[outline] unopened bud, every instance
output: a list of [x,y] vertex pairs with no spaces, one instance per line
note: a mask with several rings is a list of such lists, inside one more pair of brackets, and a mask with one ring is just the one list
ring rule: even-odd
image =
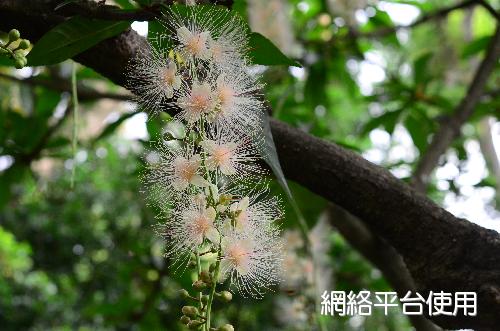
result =
[[13,42],[19,39],[20,37],[20,33],[17,29],[13,29],[9,32],[8,36],[9,38],[9,42]]
[[201,302],[205,304],[208,302],[209,298],[209,296],[207,295],[203,295],[201,298]]
[[232,200],[232,196],[227,194],[222,194],[219,199],[219,203],[223,205],[228,205],[231,201]]
[[188,290],[183,289],[179,290],[179,295],[180,293],[181,297],[185,298],[189,297],[189,292],[187,291]]
[[189,322],[190,324],[191,319],[187,316],[186,317],[185,315],[181,317],[180,320],[181,323],[187,325]]
[[15,68],[17,69],[21,69],[25,66],[25,62],[24,58],[16,58],[15,63]]
[[221,292],[216,294],[216,295],[220,300],[224,302],[228,302],[232,300],[232,293],[228,291],[223,291]]
[[234,327],[233,326],[229,324],[226,324],[222,326],[217,329],[217,331],[234,331]]
[[183,306],[181,310],[183,314],[189,317],[194,318],[196,317],[198,313],[198,309],[196,307],[192,306]]
[[193,289],[197,291],[201,291],[207,287],[206,283],[202,282],[204,281],[199,280],[197,281],[195,281],[192,285]]
[[205,270],[203,270],[200,274],[200,279],[204,282],[210,284],[211,282],[211,277],[209,272]]
[[193,330],[198,328],[204,323],[198,320],[193,320],[191,321],[190,321],[188,325],[187,325],[189,329],[193,329]]
[[25,39],[23,39],[19,44],[18,48],[21,49],[28,49],[30,47],[30,43],[29,40]]

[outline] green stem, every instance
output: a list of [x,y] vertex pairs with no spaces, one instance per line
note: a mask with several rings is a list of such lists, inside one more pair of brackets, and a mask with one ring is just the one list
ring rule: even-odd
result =
[[212,285],[207,304],[206,317],[206,331],[210,331],[211,315],[211,308],[213,300],[215,295],[217,280],[219,276],[220,267],[221,253],[221,245],[219,241],[218,257],[217,255],[217,257],[216,266],[214,272],[213,280]]
[[[201,272],[201,261],[199,253],[199,248],[197,248],[196,253],[196,259],[197,267],[198,279],[199,279]],[[198,295],[198,303],[199,309],[201,312],[202,308],[202,292],[199,292]]]
[[76,63],[73,63],[72,72],[72,80],[71,78],[72,86],[72,91],[73,113],[73,125],[72,144],[73,164],[71,176],[71,183],[70,185],[72,190],[74,188],[74,184],[76,167],[76,161],[77,139],[77,134],[78,134],[77,130],[78,118],[78,99],[77,90],[76,67],[77,67]]

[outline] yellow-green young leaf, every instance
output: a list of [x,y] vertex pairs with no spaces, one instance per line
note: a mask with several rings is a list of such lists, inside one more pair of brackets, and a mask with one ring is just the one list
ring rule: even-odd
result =
[[114,36],[125,30],[130,24],[130,22],[124,21],[111,21],[85,18],[77,16],[70,19],[58,25],[46,33],[34,46],[28,57],[28,65],[32,66],[53,64],[61,62],[78,54],[88,49],[101,41]]
[[301,67],[299,63],[289,58],[284,54],[268,39],[262,35],[256,32],[252,32],[249,39],[250,49],[249,55],[251,60],[253,64],[268,65],[283,65]]

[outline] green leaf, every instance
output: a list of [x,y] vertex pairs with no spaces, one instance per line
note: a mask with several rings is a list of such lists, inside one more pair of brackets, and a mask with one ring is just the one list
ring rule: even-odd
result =
[[264,144],[259,144],[259,151],[263,159],[269,166],[275,175],[278,182],[287,195],[289,201],[297,216],[302,233],[307,238],[308,228],[307,224],[287,182],[280,164],[270,126],[269,116],[265,113],[261,113],[264,137]]
[[464,59],[471,57],[484,50],[487,48],[492,38],[492,36],[485,36],[480,38],[479,38],[469,43],[464,49],[461,56],[463,60]]
[[78,54],[90,48],[101,41],[114,36],[125,30],[130,24],[130,22],[124,21],[111,21],[85,18],[76,16],[60,24],[49,31],[36,43],[28,56],[28,64],[31,66],[55,64],[61,62]]
[[251,32],[249,40],[250,50],[249,55],[251,60],[254,64],[267,65],[286,65],[291,66],[302,67],[299,63],[289,58],[285,55],[268,39],[262,35],[256,32]]
[[429,70],[428,66],[429,62],[432,58],[433,53],[429,52],[426,52],[420,56],[416,59],[413,66],[414,76],[414,80],[415,84],[424,84],[428,82],[432,77],[431,70]]

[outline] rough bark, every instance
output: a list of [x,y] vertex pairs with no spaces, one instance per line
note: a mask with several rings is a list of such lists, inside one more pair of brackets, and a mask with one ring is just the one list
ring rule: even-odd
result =
[[[387,171],[365,160],[360,156],[329,142],[322,140],[276,120],[271,120],[271,126],[281,163],[286,176],[365,220],[373,231],[398,251],[408,267],[418,289],[422,292],[433,290],[450,292],[465,291],[478,291],[478,317],[432,317],[435,322],[446,328],[463,328],[468,327],[484,330],[496,330],[500,321],[500,234],[487,230],[465,220],[455,217],[393,176]],[[119,85],[124,85],[126,76],[125,67],[129,60],[145,47],[146,41],[129,29],[120,35],[102,42],[75,58],[79,62],[95,70]],[[21,10],[18,1],[0,1],[0,29],[18,28],[24,36],[34,41],[63,18],[47,10],[47,0],[37,7],[29,7],[34,1],[24,1]]]

